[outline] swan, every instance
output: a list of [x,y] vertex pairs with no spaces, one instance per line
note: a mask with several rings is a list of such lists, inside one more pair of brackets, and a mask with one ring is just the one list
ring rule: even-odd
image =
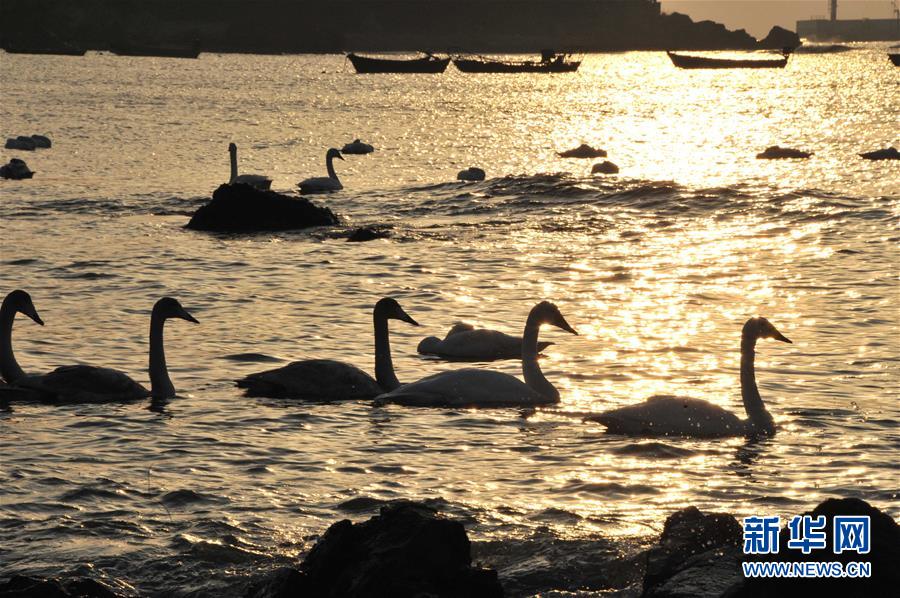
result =
[[11,346],[11,332],[15,312],[26,314],[39,324],[43,324],[34,308],[30,296],[23,291],[12,291],[0,307],[0,363],[3,377],[13,388],[42,399],[66,402],[97,402],[139,399],[151,396],[155,398],[167,398],[175,396],[175,389],[168,374],[163,344],[163,329],[165,321],[171,317],[198,323],[174,298],[165,297],[156,302],[151,313],[149,363],[151,387],[149,391],[125,374],[117,370],[86,365],[62,366],[45,375],[30,375],[23,372],[14,358]]
[[[522,337],[516,337],[498,331],[487,329],[475,329],[472,325],[464,323],[457,323],[452,327],[443,340],[433,336],[422,339],[417,348],[418,353],[436,355],[444,359],[466,361],[490,361],[504,359],[520,359],[522,355]],[[553,343],[549,342],[538,342],[537,351],[541,352]]]
[[471,167],[461,171],[457,175],[457,180],[468,181],[483,181],[487,175],[483,169],[476,167]]
[[397,301],[391,298],[383,298],[376,303],[373,312],[375,343],[375,378],[353,365],[333,360],[315,359],[294,362],[280,368],[252,374],[236,382],[237,386],[245,389],[245,395],[324,401],[370,399],[383,392],[392,390],[400,386],[393,369],[389,340],[388,319],[397,319],[418,327],[417,322],[404,311]]
[[318,177],[308,178],[298,183],[301,194],[322,193],[336,191],[344,189],[337,176],[333,166],[333,158],[344,160],[340,151],[334,148],[330,148],[327,152],[326,157],[327,177]]
[[559,402],[559,394],[555,387],[545,378],[538,363],[538,335],[541,324],[550,324],[573,334],[578,334],[567,322],[554,304],[544,301],[536,305],[530,312],[525,324],[522,346],[522,367],[524,383],[514,376],[496,371],[468,368],[435,374],[376,397],[377,403],[396,403],[404,405],[419,406],[482,407],[535,406]]
[[35,140],[27,136],[19,136],[15,138],[8,138],[5,143],[5,149],[10,149],[26,151],[35,151],[37,144]]
[[30,170],[24,160],[17,158],[11,158],[9,163],[0,167],[0,178],[17,180],[28,179],[33,178],[34,172]]
[[237,156],[237,146],[233,143],[229,143],[230,165],[231,171],[229,184],[245,184],[264,191],[269,190],[271,186],[272,180],[264,175],[248,174],[238,175]]
[[29,137],[34,141],[36,148],[52,148],[52,143],[49,137],[42,135],[34,134]]
[[345,144],[340,151],[344,154],[362,155],[374,152],[375,149],[373,145],[362,142],[360,139],[356,139],[351,143]]
[[772,338],[782,342],[793,343],[764,318],[759,317],[748,319],[742,330],[740,383],[743,402],[748,417],[745,421],[725,410],[704,400],[671,396],[654,396],[639,404],[612,410],[585,419],[603,424],[610,433],[645,436],[658,436],[675,435],[708,438],[775,434],[774,420],[765,408],[756,384],[754,366],[756,341],[761,338]]

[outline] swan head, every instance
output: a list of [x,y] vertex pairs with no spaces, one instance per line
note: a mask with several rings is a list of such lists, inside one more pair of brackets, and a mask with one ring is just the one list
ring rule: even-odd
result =
[[771,338],[782,342],[791,343],[793,342],[781,333],[764,317],[755,317],[749,319],[745,324],[743,330],[743,336],[756,340],[762,338]]
[[530,311],[529,320],[534,319],[538,325],[547,324],[555,326],[574,335],[578,335],[577,331],[569,325],[555,304],[547,301],[541,301]]
[[164,297],[155,304],[153,310],[153,314],[164,319],[175,318],[182,319],[194,323],[200,323],[190,313],[185,310],[177,300],[171,297]]
[[32,298],[26,291],[20,290],[15,290],[7,295],[3,302],[4,307],[14,310],[14,313],[21,313],[43,327],[44,323],[33,304]]
[[339,159],[344,160],[340,151],[334,148],[330,148],[326,155],[326,160],[329,160],[335,158]]
[[421,340],[417,347],[417,352],[421,354],[426,354],[438,352],[441,341],[438,337],[430,336]]
[[234,154],[237,152],[237,148],[235,143],[231,142],[233,143],[229,143],[228,149],[229,153]]
[[386,319],[393,319],[400,320],[415,326],[420,326],[417,322],[405,312],[397,301],[392,298],[383,298],[375,304],[374,313],[376,317],[382,317]]

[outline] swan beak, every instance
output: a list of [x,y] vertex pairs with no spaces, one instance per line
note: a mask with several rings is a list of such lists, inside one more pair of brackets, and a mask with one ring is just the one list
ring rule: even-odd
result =
[[335,155],[335,156],[343,161],[345,160],[341,154],[339,153]]
[[182,312],[180,315],[181,318],[190,322],[197,324],[200,322],[189,313],[185,310],[182,310]]
[[31,310],[30,312],[26,312],[26,315],[36,323],[42,326],[45,326],[43,321],[38,314],[37,310]]
[[414,319],[404,312],[401,315],[400,319],[403,321],[415,326],[419,326],[418,322],[414,320]]
[[792,341],[779,332],[775,331],[772,338],[779,341],[788,343],[792,344]]
[[568,322],[564,318],[560,317],[560,321],[557,324],[558,327],[572,334],[577,336],[578,332],[568,324]]

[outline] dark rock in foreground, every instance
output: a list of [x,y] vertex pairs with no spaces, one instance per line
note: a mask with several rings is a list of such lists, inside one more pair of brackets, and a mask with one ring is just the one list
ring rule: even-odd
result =
[[889,147],[889,148],[877,150],[860,154],[861,157],[868,160],[896,160],[900,159],[900,151],[893,147]]
[[86,578],[68,581],[65,585],[54,579],[43,579],[19,575],[14,575],[4,584],[0,585],[0,595],[4,598],[33,598],[37,597],[46,598],[118,598],[122,596],[100,582]]
[[764,151],[756,155],[756,159],[806,159],[813,155],[812,152],[808,152],[801,150],[774,145],[769,147]]
[[332,525],[311,550],[298,571],[290,569],[279,570],[261,585],[251,589],[247,596],[254,598],[276,598],[292,596],[312,596],[324,598],[409,598],[427,596],[454,598],[492,598],[504,595],[495,571],[472,567],[470,544],[462,524],[438,516],[428,507],[414,503],[400,503],[382,508],[379,515],[356,525],[345,519]]
[[220,232],[257,232],[294,230],[318,226],[336,225],[339,221],[337,217],[330,209],[318,206],[304,198],[297,198],[269,191],[264,191],[245,184],[223,184],[214,193],[211,201],[197,210],[187,225],[189,229]]
[[619,167],[615,164],[609,161],[604,161],[593,165],[591,171],[592,174],[615,174],[619,172]]

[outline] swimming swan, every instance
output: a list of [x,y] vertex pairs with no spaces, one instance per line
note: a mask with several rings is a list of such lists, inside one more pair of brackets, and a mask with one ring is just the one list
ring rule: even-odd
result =
[[559,392],[544,376],[538,363],[538,335],[541,324],[550,324],[573,334],[578,334],[566,321],[554,304],[545,301],[538,304],[530,311],[524,329],[522,348],[522,367],[524,383],[514,376],[499,372],[473,368],[469,368],[439,373],[400,387],[376,398],[379,403],[395,403],[414,406],[491,407],[516,406],[533,406],[559,402]]
[[345,144],[340,151],[342,154],[363,155],[374,152],[374,146],[363,142],[357,138],[353,142]]
[[373,314],[375,341],[375,378],[353,365],[333,360],[319,359],[297,361],[280,368],[252,374],[236,382],[237,386],[245,389],[246,396],[260,396],[280,398],[294,398],[317,401],[327,401],[369,399],[383,392],[392,390],[400,386],[393,369],[389,340],[388,319],[397,319],[418,327],[417,322],[405,313],[397,301],[391,298],[383,298],[376,303]]
[[733,414],[704,400],[670,396],[654,396],[639,404],[612,410],[586,419],[599,422],[607,427],[607,432],[630,435],[651,436],[676,435],[708,438],[753,435],[775,435],[774,420],[765,408],[756,384],[754,366],[756,340],[760,338],[771,338],[788,343],[793,342],[783,335],[765,317],[750,318],[745,324],[742,331],[740,380],[742,397],[748,420],[742,420]]
[[163,328],[166,319],[177,318],[197,323],[196,319],[183,308],[178,301],[170,297],[165,297],[156,302],[151,313],[149,363],[151,387],[150,392],[125,374],[117,370],[86,365],[62,366],[45,375],[29,375],[24,373],[18,365],[12,353],[11,342],[12,323],[16,312],[28,315],[36,322],[42,324],[27,293],[23,291],[15,291],[7,296],[0,308],[0,360],[3,378],[14,387],[42,399],[69,402],[123,401],[148,397],[167,398],[175,396],[175,389],[168,374],[163,344]]
[[328,176],[308,178],[298,183],[301,194],[322,193],[336,191],[344,189],[337,176],[333,166],[333,158],[344,160],[339,150],[332,148],[326,153],[326,165]]
[[237,149],[236,144],[230,142],[229,147],[231,172],[230,177],[229,184],[245,184],[261,190],[269,190],[271,187],[272,180],[264,175],[248,174],[238,175],[237,156]]
[[[421,354],[436,355],[444,359],[466,361],[490,361],[504,359],[520,359],[522,355],[522,337],[515,337],[498,331],[487,329],[475,329],[472,325],[464,323],[457,323],[452,327],[443,340],[433,336],[424,338],[419,344],[417,350]],[[553,343],[549,342],[539,342],[537,349],[540,353]]]

